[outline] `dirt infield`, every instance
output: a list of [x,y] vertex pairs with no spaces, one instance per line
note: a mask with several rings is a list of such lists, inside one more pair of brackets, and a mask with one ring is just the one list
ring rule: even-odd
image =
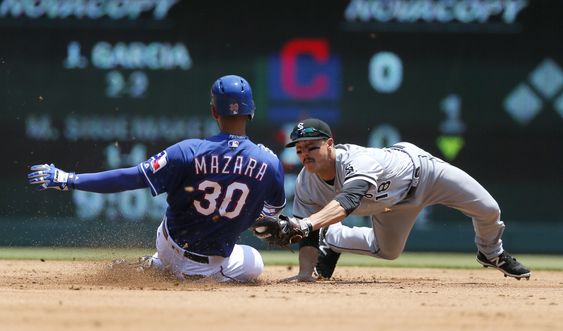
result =
[[338,267],[334,280],[311,283],[279,283],[279,279],[293,275],[295,271],[288,267],[268,267],[261,280],[255,284],[241,285],[206,282],[184,283],[147,273],[137,272],[132,267],[111,269],[108,262],[11,261],[0,261],[0,330],[233,330],[324,330],[563,330],[563,272],[535,272],[529,281],[504,278],[498,271],[487,269],[460,270]]

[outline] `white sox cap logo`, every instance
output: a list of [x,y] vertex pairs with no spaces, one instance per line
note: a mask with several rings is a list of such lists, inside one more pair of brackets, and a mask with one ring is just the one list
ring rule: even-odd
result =
[[299,135],[301,135],[304,129],[304,124],[305,123],[301,122],[297,124],[297,131]]

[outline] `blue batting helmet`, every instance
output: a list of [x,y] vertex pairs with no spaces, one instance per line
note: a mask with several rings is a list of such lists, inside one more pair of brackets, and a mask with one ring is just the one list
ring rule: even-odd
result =
[[211,89],[211,105],[213,105],[219,114],[223,116],[248,115],[252,118],[254,115],[255,105],[250,84],[242,77],[235,75],[227,75],[216,80]]

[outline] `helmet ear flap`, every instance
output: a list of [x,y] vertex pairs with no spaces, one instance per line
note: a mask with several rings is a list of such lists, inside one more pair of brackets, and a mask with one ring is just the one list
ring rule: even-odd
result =
[[249,115],[252,119],[255,109],[255,105],[252,94],[252,90],[250,84],[242,77],[234,75],[227,75],[216,80],[211,89],[211,104],[220,116],[225,116]]

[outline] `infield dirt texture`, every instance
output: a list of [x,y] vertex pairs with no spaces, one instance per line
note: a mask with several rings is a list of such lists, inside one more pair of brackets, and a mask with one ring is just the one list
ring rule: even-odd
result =
[[110,269],[110,262],[28,261],[0,260],[0,330],[202,330],[261,330],[379,330],[563,330],[563,272],[537,271],[529,281],[504,278],[498,271],[489,269],[416,269],[394,268],[338,267],[334,280],[311,283],[278,283],[280,279],[294,275],[296,268],[284,267],[268,267],[259,282],[245,285],[221,284],[209,281],[180,283],[172,279],[146,272],[138,272],[129,266]]

